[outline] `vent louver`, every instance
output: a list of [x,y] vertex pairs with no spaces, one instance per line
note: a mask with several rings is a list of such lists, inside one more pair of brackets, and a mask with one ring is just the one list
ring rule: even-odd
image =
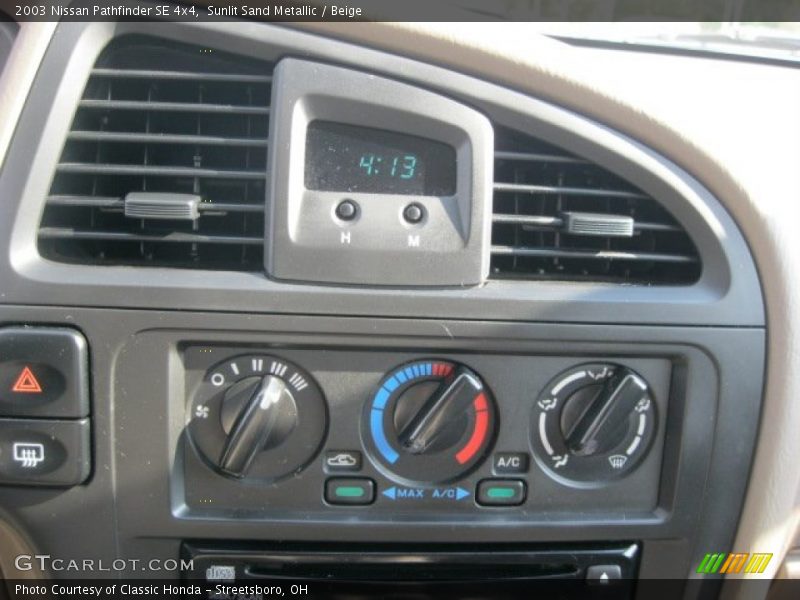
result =
[[701,266],[698,254],[688,235],[667,210],[654,199],[604,168],[532,138],[497,127],[496,137],[491,276],[497,278],[544,279],[617,282],[643,284],[689,285],[699,279]]
[[[253,271],[263,271],[265,182],[272,65],[193,46],[175,44],[144,37],[119,38],[103,51],[93,70],[81,100],[52,184],[39,233],[39,253],[52,260],[86,264],[141,265]],[[192,210],[175,210],[181,203]]]

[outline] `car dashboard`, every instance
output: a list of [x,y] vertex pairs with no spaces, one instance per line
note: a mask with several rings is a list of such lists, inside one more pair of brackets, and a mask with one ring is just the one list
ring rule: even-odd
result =
[[[797,306],[796,172],[799,78],[794,67],[571,45],[531,34],[522,24],[263,23],[252,21],[172,23],[124,22],[24,23],[16,34],[0,85],[6,122],[0,125],[0,546],[0,566],[7,579],[88,577],[52,559],[94,559],[117,565],[101,576],[207,585],[301,581],[313,590],[342,579],[367,598],[405,581],[442,593],[527,593],[536,586],[579,598],[599,589],[615,598],[646,598],[665,585],[673,598],[765,595],[771,578],[791,564],[797,514]],[[19,562],[19,556],[48,555],[48,561]]]

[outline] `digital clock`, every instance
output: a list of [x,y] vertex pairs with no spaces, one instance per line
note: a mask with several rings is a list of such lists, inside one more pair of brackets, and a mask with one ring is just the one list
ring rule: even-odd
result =
[[380,129],[323,121],[313,121],[307,128],[305,171],[305,185],[307,189],[323,191],[440,196],[452,196],[455,192],[456,170],[456,154],[454,148],[438,141]]

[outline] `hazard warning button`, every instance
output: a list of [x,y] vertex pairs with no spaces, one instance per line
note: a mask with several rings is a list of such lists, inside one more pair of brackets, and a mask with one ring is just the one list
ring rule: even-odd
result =
[[29,366],[26,365],[22,370],[17,380],[12,388],[12,392],[21,393],[32,393],[39,394],[43,393],[41,385]]
[[81,418],[89,415],[88,372],[88,354],[86,339],[74,330],[55,328],[29,328],[15,327],[0,329],[0,417],[28,417]]

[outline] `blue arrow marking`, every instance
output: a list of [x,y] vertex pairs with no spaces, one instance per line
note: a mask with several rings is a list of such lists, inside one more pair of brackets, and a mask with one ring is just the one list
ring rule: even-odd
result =
[[382,494],[383,495],[390,499],[395,500],[396,498],[396,489],[394,486],[383,491]]
[[466,490],[462,488],[458,487],[457,489],[456,487],[456,500],[461,500],[466,497],[470,496],[470,493]]

